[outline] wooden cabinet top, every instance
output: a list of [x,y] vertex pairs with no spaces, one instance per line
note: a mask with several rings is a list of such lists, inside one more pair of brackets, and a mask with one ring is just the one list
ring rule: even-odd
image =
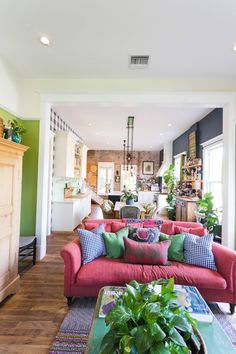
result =
[[189,202],[194,202],[199,201],[199,198],[197,197],[190,197],[180,196],[176,196],[176,200],[179,200]]
[[27,151],[29,147],[25,146],[26,145],[18,144],[16,143],[6,139],[0,138],[0,151],[5,151],[10,152],[17,155],[22,155]]

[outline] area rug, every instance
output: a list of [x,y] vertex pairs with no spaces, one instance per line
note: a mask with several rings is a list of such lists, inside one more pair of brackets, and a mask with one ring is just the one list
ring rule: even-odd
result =
[[[75,299],[62,324],[54,342],[49,353],[50,354],[83,354],[85,351],[94,310],[96,302],[96,298],[82,298],[80,299]],[[212,311],[222,327],[229,337],[236,348],[236,330],[227,319],[226,313],[222,311],[218,305],[214,303],[209,305]]]

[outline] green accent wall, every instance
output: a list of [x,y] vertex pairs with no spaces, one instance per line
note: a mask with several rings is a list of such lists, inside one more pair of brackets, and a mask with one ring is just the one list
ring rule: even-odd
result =
[[35,235],[36,223],[36,215],[37,193],[38,164],[39,137],[39,121],[35,120],[24,120],[23,124],[27,131],[22,137],[22,144],[23,144],[29,147],[29,150],[25,153],[23,161],[22,191],[21,217],[20,234],[22,236],[30,236]]
[[22,122],[19,118],[12,114],[0,107],[0,118],[2,118],[4,122],[4,124],[6,124],[8,120],[16,119]]

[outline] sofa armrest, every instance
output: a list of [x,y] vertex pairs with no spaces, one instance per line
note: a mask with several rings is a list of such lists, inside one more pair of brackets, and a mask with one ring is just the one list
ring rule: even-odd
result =
[[71,291],[71,285],[75,283],[76,276],[81,266],[82,262],[82,256],[80,247],[79,238],[76,238],[76,239],[69,243],[64,246],[60,253],[62,258],[64,259],[64,294],[67,298],[72,296]]
[[222,245],[215,243],[213,243],[213,245],[212,249],[215,259],[216,264],[218,271],[225,279],[227,283],[227,289],[234,294],[235,302],[236,300],[236,252],[229,249]]

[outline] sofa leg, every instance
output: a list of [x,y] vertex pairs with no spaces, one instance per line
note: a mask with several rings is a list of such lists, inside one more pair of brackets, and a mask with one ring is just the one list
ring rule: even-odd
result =
[[235,308],[236,304],[230,304],[230,312],[232,316],[235,312]]
[[73,297],[67,297],[67,304],[69,308],[72,304],[72,301]]

